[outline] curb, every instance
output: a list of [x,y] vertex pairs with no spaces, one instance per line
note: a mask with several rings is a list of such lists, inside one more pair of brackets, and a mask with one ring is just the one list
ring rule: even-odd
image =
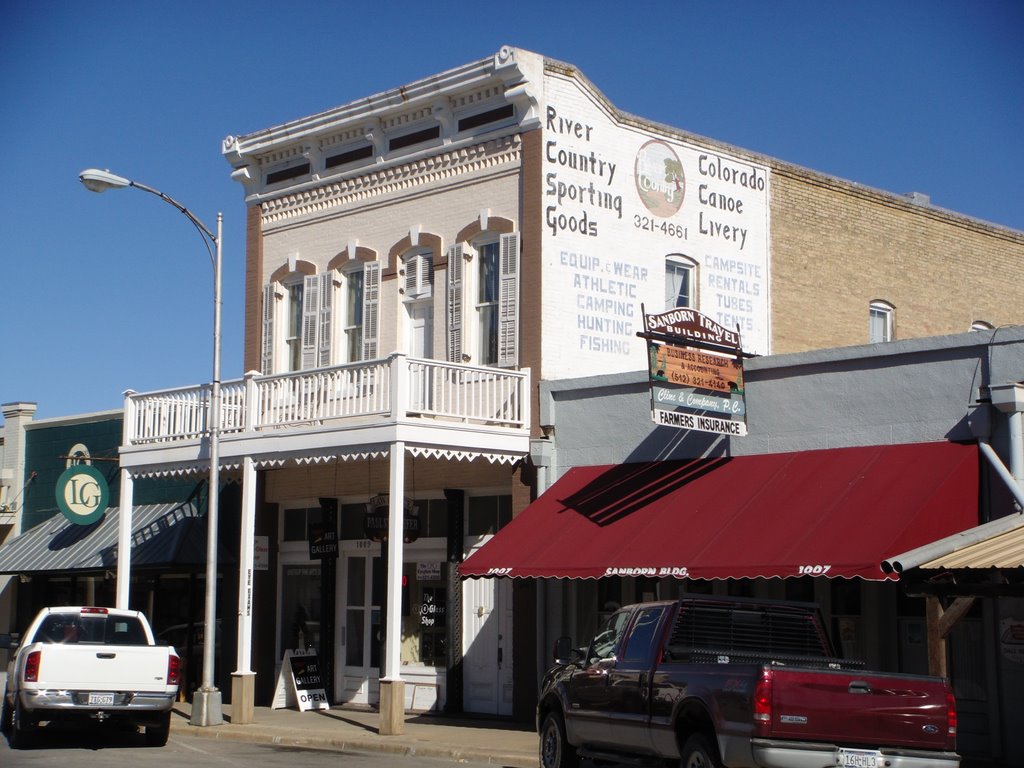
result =
[[539,762],[535,756],[491,750],[469,749],[453,745],[437,745],[419,742],[413,743],[402,737],[354,738],[316,735],[305,732],[281,733],[276,729],[243,725],[234,726],[228,723],[222,726],[202,728],[172,719],[171,733],[228,741],[280,745],[297,748],[368,752],[415,757],[426,757],[446,759],[458,762],[478,762],[512,768],[537,768]]

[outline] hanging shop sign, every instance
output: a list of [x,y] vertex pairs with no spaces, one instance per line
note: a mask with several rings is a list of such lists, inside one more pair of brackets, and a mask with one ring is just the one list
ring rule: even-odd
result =
[[109,489],[106,479],[96,468],[86,464],[74,464],[66,469],[59,478],[56,485],[56,500],[59,508],[65,518],[77,525],[89,525],[101,518],[108,504]]
[[[380,494],[371,498],[366,505],[367,510],[364,516],[364,530],[366,537],[375,542],[386,541],[388,537],[390,513],[390,496],[386,494]],[[418,540],[420,532],[420,521],[417,508],[411,499],[405,498],[403,504],[403,542],[409,543]]]
[[744,356],[739,332],[730,330],[693,309],[678,308],[656,315],[643,314],[645,331],[636,334],[647,341],[652,420],[657,425],[729,435],[742,436],[747,434],[745,417],[746,411],[742,360]]
[[644,314],[645,332],[637,335],[668,341],[679,344],[687,344],[706,349],[714,349],[742,356],[740,332],[730,330],[694,309],[679,308],[655,315]]
[[738,359],[703,351],[698,348],[651,343],[649,347],[650,373],[652,382],[663,382],[675,385],[715,391],[723,393],[742,392],[743,388],[742,373],[742,365]]
[[338,503],[336,498],[320,498],[321,521],[308,524],[308,535],[309,555],[310,559],[336,559],[338,555],[337,514]]

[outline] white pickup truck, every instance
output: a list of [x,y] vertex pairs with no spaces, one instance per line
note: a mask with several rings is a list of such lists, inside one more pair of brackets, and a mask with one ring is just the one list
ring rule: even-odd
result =
[[145,727],[145,741],[152,746],[164,746],[168,738],[171,710],[178,691],[181,663],[174,647],[155,644],[153,633],[145,616],[141,612],[99,607],[68,606],[44,608],[30,624],[20,645],[8,636],[0,646],[18,649],[9,665],[0,723],[13,748],[26,748],[40,722],[97,720]]

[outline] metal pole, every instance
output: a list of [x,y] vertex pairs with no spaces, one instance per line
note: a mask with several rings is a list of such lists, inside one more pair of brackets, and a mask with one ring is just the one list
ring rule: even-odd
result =
[[220,390],[220,344],[221,298],[222,214],[218,212],[214,277],[214,299],[213,378],[211,388],[210,420],[208,425],[210,460],[208,499],[207,565],[206,572],[203,672],[201,688],[195,693],[191,724],[200,726],[217,725],[223,723],[221,692],[213,684],[216,642],[216,614],[219,472]]

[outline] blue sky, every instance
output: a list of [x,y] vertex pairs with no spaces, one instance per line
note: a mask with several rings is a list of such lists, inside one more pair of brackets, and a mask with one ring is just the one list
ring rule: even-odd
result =
[[620,109],[849,180],[898,193],[923,192],[938,206],[1024,230],[1024,4],[1016,0],[887,0],[841,3],[816,0],[632,2],[404,2],[379,3],[236,0],[113,1],[0,0],[0,136],[7,182],[0,186],[0,258],[3,294],[0,402],[38,402],[37,419],[120,408],[126,388],[141,391],[209,382],[212,370],[212,271],[201,241],[184,217],[155,198],[130,190],[91,195],[76,179],[85,167],[102,167],[157,188],[183,203],[213,229],[218,210],[224,213],[223,380],[242,376],[244,198],[219,150],[225,135],[249,133],[379,92],[492,54],[507,43],[574,64]]

